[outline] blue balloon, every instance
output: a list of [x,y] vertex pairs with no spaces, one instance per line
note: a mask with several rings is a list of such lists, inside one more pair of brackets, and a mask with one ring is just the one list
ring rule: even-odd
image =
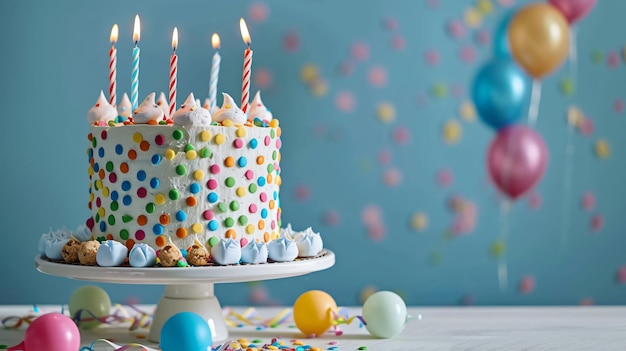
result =
[[508,37],[508,30],[511,19],[518,10],[511,10],[505,14],[496,28],[494,33],[493,40],[493,46],[494,56],[497,58],[510,58],[511,56],[510,47]]
[[160,333],[160,348],[164,351],[212,351],[212,333],[207,321],[197,314],[192,312],[181,312],[170,317],[163,326]]
[[496,129],[496,130],[514,123],[518,121],[528,104],[532,87],[532,82],[529,76],[511,59],[496,59],[485,64],[479,71],[474,80],[472,88],[472,98],[477,111],[482,120],[488,125]]

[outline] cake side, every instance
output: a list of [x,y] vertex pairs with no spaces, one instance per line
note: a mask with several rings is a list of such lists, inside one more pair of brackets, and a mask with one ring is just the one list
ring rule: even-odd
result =
[[260,127],[247,123],[227,126],[213,125],[208,126],[150,125],[91,126],[89,136],[89,206],[93,215],[86,221],[95,239],[120,241],[130,248],[137,243],[144,243],[158,250],[170,242],[185,249],[193,245],[195,239],[205,244],[212,238],[252,241],[268,242],[279,237],[280,219],[280,129],[277,125]]

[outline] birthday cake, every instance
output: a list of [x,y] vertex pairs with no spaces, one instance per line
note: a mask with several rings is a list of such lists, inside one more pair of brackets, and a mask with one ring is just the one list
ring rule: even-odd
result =
[[191,95],[170,118],[151,93],[132,113],[126,95],[117,109],[108,103],[102,92],[95,105],[89,110],[87,118],[90,125],[88,140],[89,207],[91,214],[84,227],[74,232],[59,231],[43,234],[40,243],[40,252],[50,259],[89,265],[112,266],[130,265],[135,267],[166,266],[249,264],[292,261],[299,257],[316,257],[323,249],[321,237],[310,229],[300,232],[293,231],[290,225],[281,230],[280,187],[280,165],[281,131],[278,121],[264,105],[258,92],[250,105],[250,120],[228,94],[224,94],[224,104],[212,114]]

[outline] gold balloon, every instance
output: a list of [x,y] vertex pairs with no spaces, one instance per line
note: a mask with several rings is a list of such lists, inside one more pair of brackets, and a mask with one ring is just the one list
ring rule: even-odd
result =
[[539,78],[557,69],[568,55],[569,43],[569,28],[567,20],[559,10],[547,3],[533,3],[519,10],[512,18],[509,27],[508,37],[512,56],[532,77]]

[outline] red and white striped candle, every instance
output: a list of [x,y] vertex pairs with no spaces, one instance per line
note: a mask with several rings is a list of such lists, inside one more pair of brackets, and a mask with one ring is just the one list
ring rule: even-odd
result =
[[117,42],[118,38],[119,29],[117,24],[114,24],[111,30],[110,39],[111,44],[111,48],[109,54],[109,84],[110,104],[116,107],[116,77],[117,55],[117,51],[115,47],[115,43]]
[[178,43],[178,31],[176,26],[173,31],[172,40],[172,46],[173,52],[170,59],[169,90],[169,115],[171,119],[171,117],[175,111],[176,107],[176,97],[177,75],[177,66],[178,56],[176,55],[176,51]]
[[250,49],[251,41],[247,26],[243,18],[240,18],[240,27],[241,33],[243,40],[247,45],[244,55],[244,59],[242,81],[241,109],[245,113],[247,113],[249,102],[250,79],[251,73],[251,67],[253,51]]

